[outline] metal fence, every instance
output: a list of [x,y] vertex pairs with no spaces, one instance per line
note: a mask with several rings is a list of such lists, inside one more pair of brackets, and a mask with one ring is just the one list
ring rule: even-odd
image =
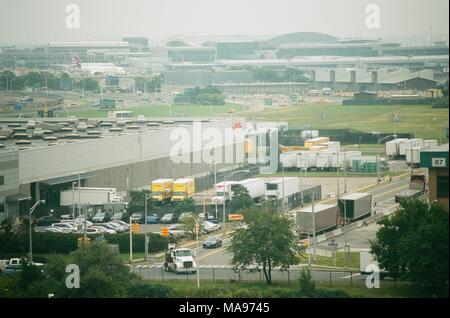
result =
[[[222,268],[225,266],[209,267],[204,267],[200,266],[199,274],[201,281],[224,282],[232,282],[237,283],[246,282],[265,283],[265,278],[264,274],[261,270],[252,272],[245,270],[235,270],[229,266]],[[345,287],[366,288],[366,284],[367,274],[362,274],[358,271],[334,270],[311,270],[312,279],[318,286],[337,287]],[[180,273],[166,272],[162,266],[148,265],[132,266],[131,272],[140,275],[143,279],[161,281],[172,281],[176,280],[181,281],[195,282],[197,279],[197,273]],[[302,269],[290,269],[285,271],[277,270],[272,270],[272,282],[283,282],[289,284],[298,284]],[[384,284],[389,284],[389,286],[395,286],[395,282],[388,280],[384,280],[380,282],[380,287]]]

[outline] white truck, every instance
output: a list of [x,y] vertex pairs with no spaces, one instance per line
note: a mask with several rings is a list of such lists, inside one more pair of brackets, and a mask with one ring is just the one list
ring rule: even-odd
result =
[[[264,197],[265,193],[265,182],[263,178],[250,178],[238,182],[236,185],[240,185],[246,188],[249,194],[252,199],[258,201]],[[232,190],[235,185],[230,187]]]
[[284,178],[279,178],[267,180],[265,182],[265,195],[266,199],[280,199],[288,197],[291,195],[299,192],[299,183],[298,178],[294,177],[286,177]]
[[117,195],[116,188],[105,188],[83,187],[80,188],[76,187],[74,189],[60,191],[60,206],[69,206],[79,203],[83,205],[89,204],[90,205],[101,205],[105,203],[116,202],[122,202],[122,198]]
[[169,244],[168,249],[165,254],[165,259],[164,268],[167,272],[172,271],[177,274],[180,273],[196,273],[197,269],[197,265],[194,259],[192,250],[187,248],[176,248],[175,244]]

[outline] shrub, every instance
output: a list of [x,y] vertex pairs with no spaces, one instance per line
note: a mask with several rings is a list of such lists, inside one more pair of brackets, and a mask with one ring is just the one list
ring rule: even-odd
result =
[[350,298],[349,293],[348,295],[345,291],[336,289],[327,289],[317,288],[313,293],[312,297],[317,298]]
[[300,274],[299,280],[300,286],[300,294],[309,297],[313,295],[315,291],[315,284],[313,280],[312,279],[311,272],[309,269],[303,268]]
[[150,284],[142,282],[133,284],[129,289],[128,287],[127,293],[128,297],[135,298],[168,298],[172,289],[168,286],[156,284]]
[[449,97],[442,97],[434,100],[432,104],[432,108],[449,108]]

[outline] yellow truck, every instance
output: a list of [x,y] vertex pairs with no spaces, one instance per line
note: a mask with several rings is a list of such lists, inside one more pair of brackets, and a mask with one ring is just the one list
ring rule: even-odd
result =
[[182,201],[185,199],[193,197],[193,196],[195,192],[195,188],[194,179],[192,178],[181,178],[176,180],[175,180],[173,184],[173,190],[172,201]]
[[167,200],[169,200],[172,198],[174,179],[158,179],[151,182],[151,190],[153,195],[153,199],[160,202]]

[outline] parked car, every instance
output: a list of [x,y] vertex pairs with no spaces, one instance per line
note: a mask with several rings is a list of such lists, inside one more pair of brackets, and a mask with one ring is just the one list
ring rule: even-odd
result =
[[101,233],[110,234],[117,234],[117,231],[111,229],[104,226],[100,226],[94,225],[89,229],[97,229],[101,231]]
[[217,248],[222,246],[222,239],[216,236],[209,236],[203,243],[203,248]]
[[102,227],[106,228],[110,230],[112,230],[118,233],[120,232],[118,226],[112,223],[108,223],[110,222],[106,223],[97,223],[93,226],[98,227]]
[[206,234],[216,231],[221,229],[221,226],[218,224],[213,223],[208,221],[204,221],[203,224],[203,232]]
[[159,218],[157,214],[149,214],[147,217],[146,224],[157,224],[159,222]]
[[123,220],[125,215],[124,213],[118,212],[119,213],[114,213],[114,214],[111,218],[111,220]]
[[[86,230],[86,234],[89,235],[96,235],[104,233],[105,232],[99,229],[100,228],[95,228],[91,227]],[[82,232],[84,232],[83,230]]]
[[101,213],[96,213],[92,219],[92,222],[97,223],[103,223],[109,221],[108,219],[109,219],[106,213],[100,212]]
[[190,212],[183,212],[183,214],[182,212],[178,218],[178,221],[180,222],[184,222],[182,221],[188,218],[191,217],[192,217],[193,214]]
[[59,220],[51,216],[44,216],[39,218],[35,221],[37,226],[49,226],[54,223],[57,223]]
[[52,227],[60,228],[64,233],[71,233],[75,232],[76,229],[75,228],[72,224],[68,223],[54,223],[53,222]]
[[115,220],[110,222],[118,224],[124,227],[125,228],[127,229],[125,230],[129,230],[129,224],[123,221],[119,220]]
[[124,232],[128,230],[128,228],[123,226],[124,225],[119,225],[119,224],[112,221],[109,222],[105,224],[107,225],[111,228],[115,230],[119,233],[120,233]]
[[130,217],[131,222],[142,223],[143,223],[143,213],[133,213]]
[[175,219],[174,214],[172,213],[168,213],[166,214],[165,214],[161,217],[160,222],[166,224],[174,223]]
[[71,214],[63,214],[65,215],[61,215],[61,220],[73,220],[73,215]]

